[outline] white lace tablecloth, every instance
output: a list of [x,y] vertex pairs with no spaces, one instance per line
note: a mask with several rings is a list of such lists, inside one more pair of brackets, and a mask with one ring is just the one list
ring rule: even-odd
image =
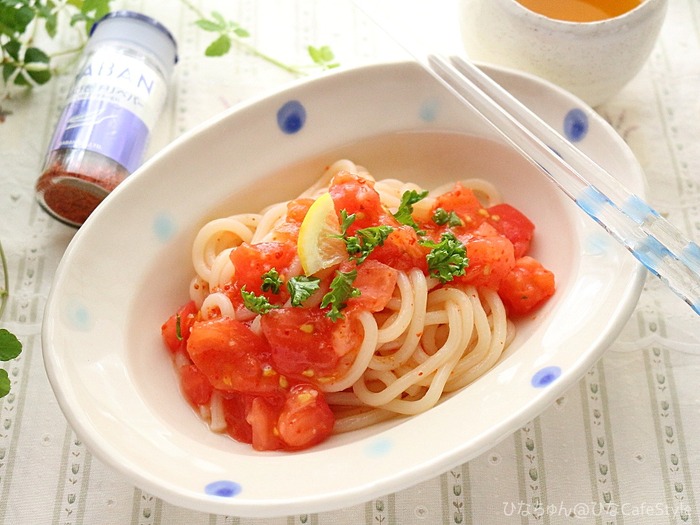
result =
[[[656,279],[649,277],[636,309],[616,341],[588,373],[547,410],[487,452],[449,472],[435,472],[434,479],[362,504],[330,512],[261,520],[196,513],[162,501],[128,482],[94,458],[63,418],[46,377],[42,363],[40,335],[43,310],[55,270],[74,230],[49,218],[34,202],[33,185],[73,74],[68,74],[30,92],[0,100],[0,238],[8,258],[11,296],[1,325],[19,336],[25,347],[21,357],[5,365],[12,381],[12,393],[0,401],[0,523],[11,525],[62,524],[345,524],[540,523],[631,524],[700,524],[700,319]],[[700,3],[696,0],[671,0],[667,20],[657,45],[642,72],[614,99],[597,109],[630,146],[647,173],[650,203],[696,242],[700,242]],[[223,58],[206,58],[203,51],[213,38],[194,25],[194,12],[179,0],[114,1],[112,6],[139,10],[162,21],[177,37],[180,54],[168,106],[151,142],[150,154],[209,117],[241,100],[289,84],[295,77],[236,48]],[[288,63],[308,63],[306,45],[330,45],[343,68],[396,56],[400,51],[347,3],[317,0],[200,0],[194,4],[206,12],[217,10],[250,31],[254,46]],[[422,21],[425,38],[446,50],[460,48],[454,0],[395,2],[397,15]]]

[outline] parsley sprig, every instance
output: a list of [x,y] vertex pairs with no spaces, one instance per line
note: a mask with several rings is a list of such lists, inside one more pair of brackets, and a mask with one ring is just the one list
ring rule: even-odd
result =
[[437,225],[446,225],[451,227],[455,227],[462,226],[463,222],[459,216],[453,211],[449,211],[449,212],[442,208],[437,208],[434,213],[432,219]]
[[400,205],[397,210],[393,215],[399,223],[410,226],[420,235],[425,235],[424,231],[420,230],[412,215],[413,211],[413,205],[427,197],[429,192],[426,190],[419,193],[414,190],[410,190],[403,193]]
[[347,235],[348,228],[352,225],[356,218],[356,214],[352,214],[348,215],[346,209],[341,210],[341,234],[338,236],[345,242],[348,255],[358,264],[362,263],[370,254],[376,248],[383,245],[389,235],[394,231],[393,227],[387,225],[383,225],[364,228],[356,230],[354,236]]
[[303,306],[301,304],[320,288],[320,279],[316,277],[300,275],[289,279],[287,283],[287,288],[290,294],[290,301],[293,307]]
[[283,282],[279,273],[275,268],[271,268],[268,272],[264,273],[261,277],[262,281],[263,281],[261,287],[262,291],[270,291],[275,294],[279,293],[280,288]]
[[[350,298],[360,296],[360,290],[354,287],[353,283],[357,276],[357,269],[346,272],[337,271],[330,285],[329,290],[323,297],[321,303],[321,308],[329,308],[327,315],[331,320],[336,321],[343,317],[341,310],[346,307],[347,302]],[[286,285],[290,295],[290,302],[293,307],[301,307],[306,300],[320,288],[320,278],[301,275],[289,278]],[[247,291],[243,285],[241,292],[244,306],[253,313],[264,315],[275,309],[283,307],[281,303],[273,303],[264,295],[257,295],[253,292]],[[262,288],[271,291],[275,294],[279,293],[282,284],[282,280],[277,270],[273,268],[261,276],[264,283]]]
[[324,295],[321,304],[322,308],[331,307],[327,315],[331,320],[336,321],[343,317],[341,310],[345,308],[349,299],[360,295],[360,290],[352,285],[357,276],[357,269],[346,272],[336,271],[335,276],[331,283],[329,292]]
[[273,309],[280,308],[281,305],[271,303],[267,297],[263,295],[257,295],[253,292],[247,291],[245,286],[243,286],[240,292],[243,299],[244,306],[253,313],[260,314],[265,314]]
[[442,284],[451,281],[456,277],[464,274],[469,262],[464,244],[456,238],[454,234],[448,231],[442,234],[440,242],[436,242],[429,240],[422,240],[421,244],[432,249],[426,257],[430,275],[439,279]]
[[385,225],[370,227],[357,230],[354,236],[349,236],[344,238],[346,245],[346,249],[352,260],[354,260],[359,264],[363,262],[377,247],[382,246],[387,238],[394,230],[391,226]]

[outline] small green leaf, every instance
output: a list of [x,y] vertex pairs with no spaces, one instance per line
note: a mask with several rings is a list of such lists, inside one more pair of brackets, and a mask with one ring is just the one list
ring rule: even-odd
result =
[[249,31],[239,26],[236,26],[233,30],[234,34],[239,37],[241,38],[245,38],[250,37],[250,35]]
[[34,47],[30,47],[26,50],[24,59],[26,63],[39,63],[48,64],[50,59],[47,54],[40,49]]
[[3,48],[8,54],[12,58],[16,61],[19,61],[19,56],[21,48],[20,42],[16,40],[11,40],[4,44]]
[[420,193],[414,190],[403,192],[400,205],[397,210],[393,215],[399,223],[413,227],[419,234],[425,234],[419,228],[412,216],[413,210],[413,205],[427,197],[429,193],[426,189]]
[[244,285],[241,289],[241,295],[243,299],[244,306],[253,313],[260,314],[267,314],[271,309],[280,308],[280,306],[278,305],[271,304],[267,298],[263,295],[257,296],[255,293],[246,291]]
[[298,276],[290,278],[287,284],[287,288],[290,294],[291,306],[298,307],[315,292],[320,288],[320,279],[312,276]]
[[283,282],[278,271],[274,267],[261,276],[262,281],[261,290],[265,292],[271,292],[277,295]]
[[437,208],[434,213],[432,220],[438,225],[447,225],[453,227],[462,226],[463,224],[462,220],[459,217],[454,211],[449,211],[449,212],[442,208]]
[[231,39],[226,35],[222,35],[214,41],[209,45],[205,51],[205,55],[211,57],[218,56],[222,56],[229,52],[231,45]]
[[49,81],[51,77],[51,73],[48,66],[50,58],[41,50],[35,47],[29,47],[25,53],[25,74],[29,76],[34,82],[41,85]]
[[[363,262],[371,253],[376,248],[383,245],[388,236],[394,231],[393,227],[386,225],[379,225],[356,230],[355,235],[342,237],[346,245],[346,249],[351,258],[359,264]],[[348,220],[355,215],[347,216]]]
[[3,369],[0,369],[0,398],[4,397],[10,392],[11,384],[7,371]]
[[357,269],[346,272],[337,271],[328,291],[322,299],[321,308],[331,307],[326,315],[334,322],[344,317],[341,310],[346,307],[346,301],[351,298],[357,297],[362,293],[359,289],[354,287],[353,283],[357,276]]
[[216,20],[217,24],[218,22],[222,28],[225,28],[227,24],[225,17],[219,12],[217,11],[212,11],[211,13],[212,17]]
[[8,361],[19,356],[22,350],[22,345],[15,335],[10,332],[6,329],[0,329],[0,360],[4,361]]
[[14,65],[9,63],[3,65],[3,69],[2,73],[3,79],[6,82],[17,69],[18,68]]
[[340,213],[341,217],[341,229],[342,235],[345,235],[348,229],[354,222],[356,218],[356,214],[352,214],[348,215],[346,210],[342,209]]
[[218,32],[223,30],[224,28],[220,25],[210,20],[204,19],[200,19],[195,22],[195,25],[205,31],[212,32]]
[[[23,34],[26,30],[28,26],[34,19],[36,15],[35,11],[30,6],[17,2],[0,2],[0,34],[4,34],[10,37]],[[15,5],[19,3],[21,5]]]
[[309,45],[307,47],[307,51],[310,57],[315,64],[323,68],[328,69],[339,66],[339,64],[331,62],[336,58],[330,47],[326,45],[319,47]]
[[427,262],[430,275],[439,279],[442,284],[453,280],[454,278],[465,274],[465,270],[469,264],[466,249],[462,242],[451,232],[444,232],[439,243],[427,240],[419,242],[420,244],[431,249],[430,253],[425,257]]

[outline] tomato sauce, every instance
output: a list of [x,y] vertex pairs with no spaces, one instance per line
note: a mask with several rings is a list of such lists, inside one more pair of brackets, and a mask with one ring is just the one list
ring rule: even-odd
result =
[[535,227],[525,215],[507,203],[484,208],[472,190],[457,183],[453,190],[437,198],[429,216],[435,217],[438,210],[452,214],[455,220],[442,224],[431,218],[408,226],[382,206],[372,182],[342,171],[333,180],[329,190],[339,216],[355,215],[343,235],[353,236],[366,227],[391,226],[390,233],[360,262],[350,258],[331,271],[323,271],[318,274],[319,290],[329,290],[338,275],[352,276],[353,293],[344,298],[338,317],[329,316],[329,306],[316,301],[309,305],[290,306],[291,290],[283,286],[276,289],[263,286],[263,276],[274,270],[284,282],[292,279],[297,260],[296,241],[300,225],[313,201],[305,198],[289,202],[287,218],[279,228],[276,241],[253,244],[242,243],[229,256],[235,269],[233,281],[224,288],[237,312],[249,308],[243,297],[245,292],[272,306],[260,316],[259,325],[223,316],[205,319],[192,301],[184,305],[162,325],[163,340],[173,355],[184,356],[186,364],[179,367],[182,392],[193,408],[208,404],[214,394],[221,397],[226,430],[235,440],[250,443],[256,450],[300,450],[321,442],[333,432],[334,417],[323,393],[323,384],[344,377],[362,342],[358,316],[359,312],[381,312],[392,297],[399,273],[416,267],[428,275],[430,246],[448,234],[465,250],[467,263],[462,273],[454,275],[454,283],[496,289],[510,315],[525,315],[534,311],[555,292],[554,275],[528,254]]

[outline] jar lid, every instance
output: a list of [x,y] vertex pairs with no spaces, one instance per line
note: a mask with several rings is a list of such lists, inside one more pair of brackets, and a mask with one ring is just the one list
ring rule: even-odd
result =
[[168,77],[171,73],[174,65],[178,61],[176,40],[168,29],[160,22],[144,14],[126,10],[120,10],[109,13],[96,22],[91,29],[88,46],[91,47],[98,43],[109,40],[128,42],[151,52],[163,65]]

